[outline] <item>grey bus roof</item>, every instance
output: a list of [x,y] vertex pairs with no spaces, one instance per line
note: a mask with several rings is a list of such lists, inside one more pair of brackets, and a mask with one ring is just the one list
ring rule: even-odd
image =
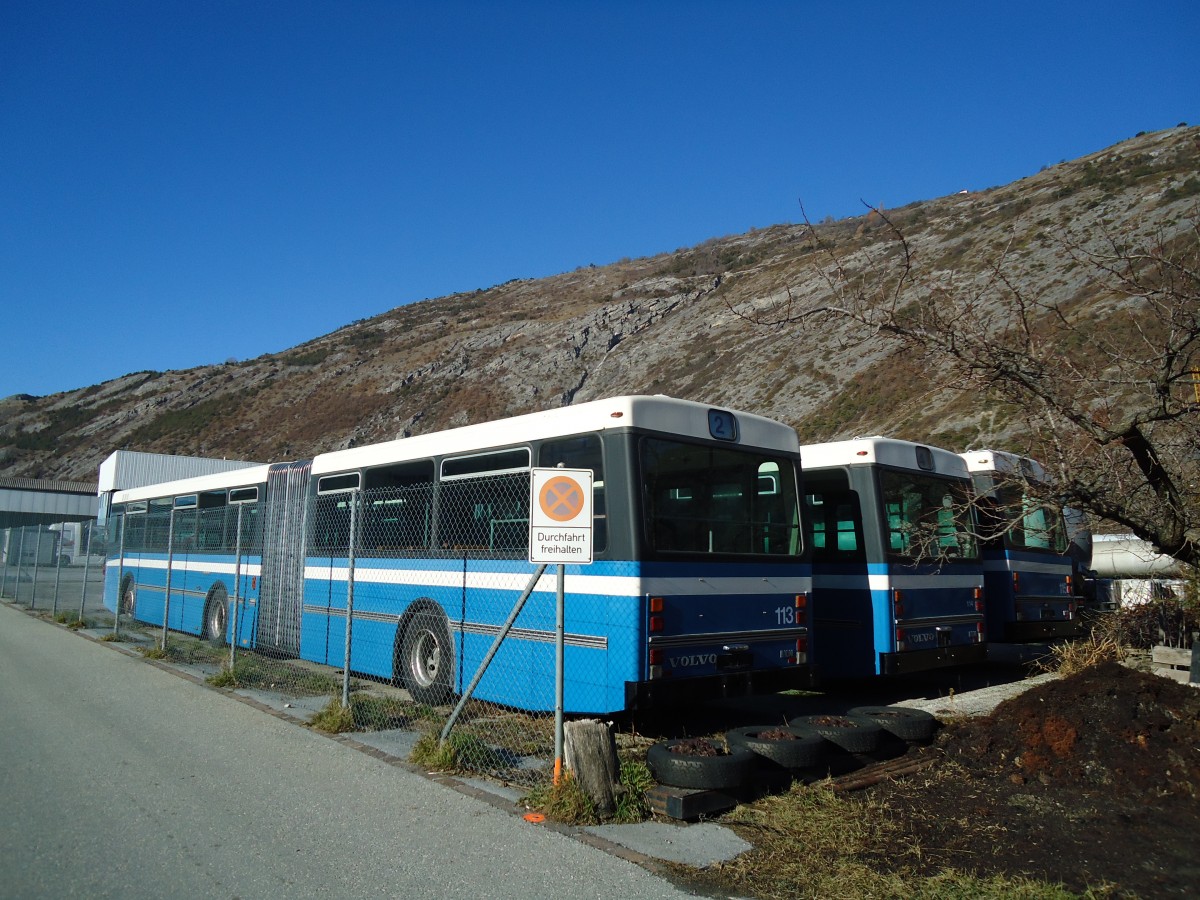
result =
[[[697,412],[724,408],[659,395],[651,396],[622,396],[482,423],[449,430],[318,455],[313,462],[313,475],[371,467],[398,461],[498,447],[558,436],[621,428],[639,427],[708,440],[707,419],[696,416]],[[779,422],[746,412],[726,409],[737,417],[740,431],[738,444],[795,453],[800,448],[794,430]]]
[[[338,451],[316,455],[311,469],[314,475],[345,472],[438,455],[465,453],[540,439],[611,429],[638,427],[708,440],[707,417],[695,414],[718,408],[736,415],[740,434],[736,445],[760,447],[787,454],[799,452],[799,441],[793,429],[779,422],[750,413],[660,395],[650,396],[622,396]],[[261,465],[118,491],[113,502],[181,495],[266,482],[269,465]]]
[[925,448],[930,452],[934,465],[933,473],[965,479],[969,477],[966,462],[957,453],[928,445],[897,439],[882,437],[867,437],[840,441],[802,445],[801,450],[802,470],[807,471],[837,467],[868,465],[882,465],[915,471],[922,471],[917,461],[916,448]]

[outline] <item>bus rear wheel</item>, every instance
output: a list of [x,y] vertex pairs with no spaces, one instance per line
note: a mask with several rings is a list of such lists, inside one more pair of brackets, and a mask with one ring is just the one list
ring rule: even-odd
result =
[[205,608],[203,627],[203,638],[218,645],[226,644],[227,628],[227,596],[225,591],[218,587],[211,592]]
[[416,702],[434,705],[446,703],[452,696],[454,661],[454,651],[445,617],[439,610],[423,609],[414,614],[406,627],[400,647],[398,675]]
[[127,577],[122,586],[119,603],[119,611],[121,615],[132,618],[134,617],[136,606],[136,587],[133,577]]

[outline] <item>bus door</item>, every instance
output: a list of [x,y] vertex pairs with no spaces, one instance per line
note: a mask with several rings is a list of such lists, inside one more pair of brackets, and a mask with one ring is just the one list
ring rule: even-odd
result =
[[877,656],[873,597],[864,536],[862,506],[858,492],[851,490],[845,472],[805,472],[805,481],[809,536],[813,564],[812,614],[816,638],[814,663],[820,676],[836,678],[859,677],[877,674]]

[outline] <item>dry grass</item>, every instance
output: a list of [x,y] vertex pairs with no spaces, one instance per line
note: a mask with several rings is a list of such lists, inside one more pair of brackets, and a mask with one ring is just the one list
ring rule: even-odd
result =
[[[946,869],[934,877],[919,876],[904,860],[917,861],[922,853],[889,814],[887,807],[868,798],[840,796],[824,785],[795,786],[788,792],[739,807],[724,820],[754,846],[753,850],[699,873],[679,866],[677,871],[727,893],[767,900],[839,897],[876,898],[1049,898],[1068,898],[1074,895],[1058,886],[1025,879],[981,878]],[[884,853],[890,856],[892,872],[881,872],[869,859]]]
[[1049,660],[1041,665],[1049,671],[1053,671],[1063,676],[1069,676],[1091,667],[1107,662],[1120,662],[1126,655],[1125,649],[1115,638],[1093,632],[1089,637],[1076,641],[1056,645],[1051,648]]

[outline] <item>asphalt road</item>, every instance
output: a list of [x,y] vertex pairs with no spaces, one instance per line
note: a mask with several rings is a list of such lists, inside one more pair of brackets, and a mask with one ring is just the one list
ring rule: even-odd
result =
[[434,898],[676,898],[690,895],[637,866],[237,702],[0,603],[0,897],[251,898],[429,897]]

